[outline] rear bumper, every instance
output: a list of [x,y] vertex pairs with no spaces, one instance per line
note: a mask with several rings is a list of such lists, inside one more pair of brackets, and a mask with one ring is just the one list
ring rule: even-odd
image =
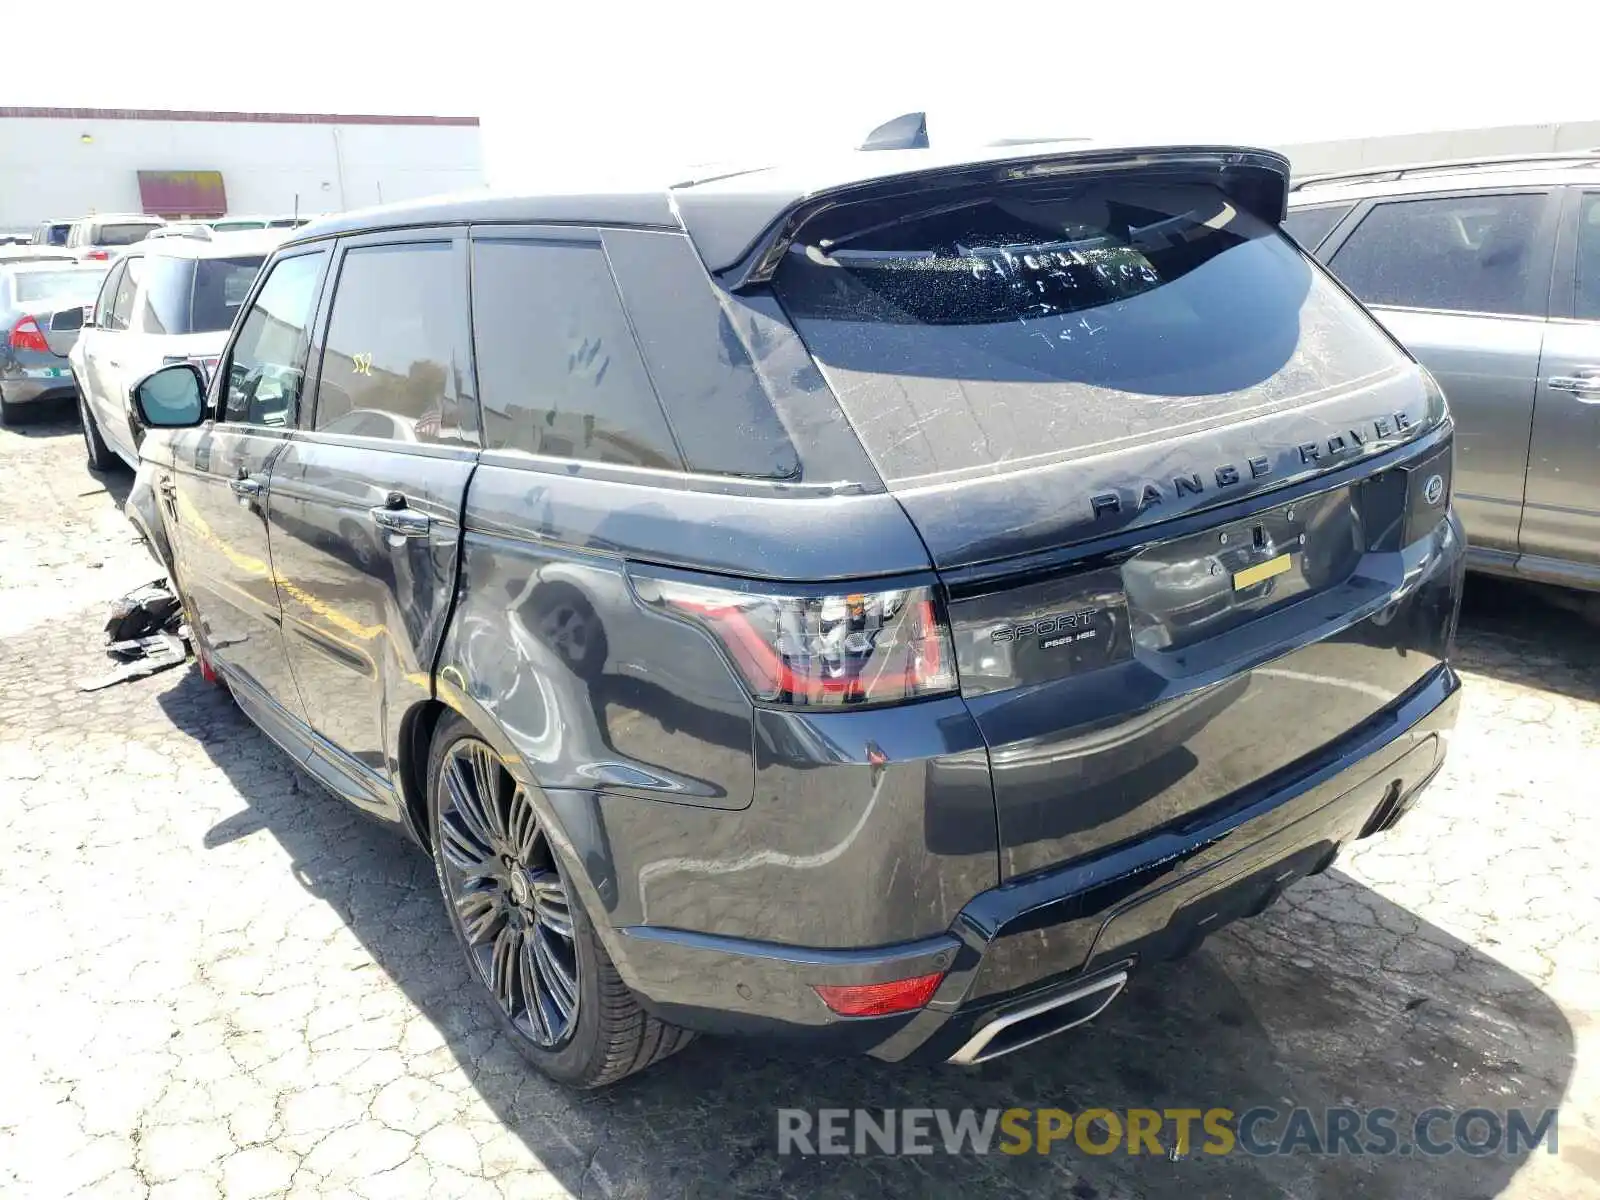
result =
[[0,379],[0,394],[7,404],[18,405],[40,402],[74,396],[75,386],[71,376],[48,378],[5,377]]
[[[1270,779],[1193,821],[1083,861],[983,892],[967,903],[947,933],[895,946],[856,950],[811,950],[655,927],[617,929],[618,967],[648,1006],[670,1021],[701,1031],[799,1037],[889,1060],[989,1056],[969,1049],[984,1028],[1071,995],[1069,1010],[1091,1015],[1117,988],[1098,985],[1149,962],[1182,954],[1225,923],[1262,910],[1296,879],[1324,870],[1345,843],[1392,826],[1439,769],[1458,706],[1459,677],[1442,664],[1396,701],[1287,780]],[[813,991],[814,985],[883,982],[941,971],[946,975],[928,1006],[912,1014],[873,1018],[840,1018]]]

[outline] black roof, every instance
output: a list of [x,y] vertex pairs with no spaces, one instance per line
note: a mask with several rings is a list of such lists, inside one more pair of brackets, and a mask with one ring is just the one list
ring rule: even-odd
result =
[[1275,152],[1231,145],[1158,145],[1081,140],[961,150],[921,149],[851,152],[818,161],[734,169],[670,184],[508,194],[485,191],[436,197],[337,214],[314,221],[296,231],[286,245],[332,235],[418,225],[502,223],[614,225],[687,231],[708,268],[717,273],[736,272],[740,281],[759,271],[764,245],[821,208],[883,192],[902,191],[913,182],[919,191],[957,184],[1022,179],[1130,163],[1183,164],[1217,172],[1223,182],[1249,176],[1256,187],[1247,190],[1268,219],[1280,220],[1289,183],[1289,163]]

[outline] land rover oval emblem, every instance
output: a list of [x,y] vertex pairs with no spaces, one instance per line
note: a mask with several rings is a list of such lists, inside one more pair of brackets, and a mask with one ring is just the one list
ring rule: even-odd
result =
[[1430,506],[1438,504],[1443,497],[1445,486],[1441,475],[1435,474],[1427,479],[1424,488],[1424,498]]

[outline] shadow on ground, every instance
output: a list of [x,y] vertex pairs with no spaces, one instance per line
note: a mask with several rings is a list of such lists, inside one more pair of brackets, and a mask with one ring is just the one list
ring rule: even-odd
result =
[[[50,400],[22,407],[6,427],[7,432],[24,438],[42,440],[75,439],[81,442],[83,437],[75,402],[71,400]],[[126,500],[134,479],[133,470],[119,462],[109,470],[99,473],[85,472],[82,495],[94,494],[96,481],[108,492],[120,510]]]
[[[1556,692],[1581,700],[1600,701],[1600,598],[1518,581],[1473,574],[1468,579],[1458,640],[1461,655],[1469,669],[1504,681]],[[1578,606],[1590,606],[1589,614],[1577,610]]]
[[[439,1031],[486,1103],[574,1195],[632,1196],[959,1197],[1046,1195],[1098,1200],[1120,1197],[1492,1197],[1504,1189],[1521,1162],[1503,1157],[1188,1157],[1090,1156],[1067,1144],[1048,1156],[808,1157],[776,1154],[778,1108],[1231,1108],[1351,1105],[1399,1109],[1403,1138],[1415,1113],[1430,1106],[1544,1109],[1559,1104],[1573,1069],[1574,1037],[1559,1009],[1527,980],[1336,871],[1296,886],[1275,910],[1218,935],[1188,960],[1153,967],[1094,1025],[973,1071],[881,1064],[869,1059],[823,1059],[774,1045],[704,1039],[650,1071],[602,1094],[570,1094],[531,1072],[495,1029],[450,935],[430,864],[421,852],[327,796],[283,760],[284,777],[264,789],[259,771],[235,780],[250,807],[210,830],[211,847],[265,830],[289,853],[297,881],[338,911],[377,962]],[[161,698],[173,721],[203,743],[221,769],[258,758],[241,744],[262,737],[224,696],[191,674]],[[1514,625],[1464,635],[1469,651],[1485,638],[1517,637]]]

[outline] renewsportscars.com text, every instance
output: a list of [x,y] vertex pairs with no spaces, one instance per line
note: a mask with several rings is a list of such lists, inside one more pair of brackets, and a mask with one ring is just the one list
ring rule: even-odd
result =
[[779,1109],[777,1116],[777,1149],[780,1154],[824,1155],[1049,1154],[1059,1149],[1093,1155],[1156,1155],[1175,1158],[1192,1154],[1434,1156],[1453,1154],[1519,1156],[1543,1147],[1548,1154],[1558,1154],[1558,1109],[1427,1108],[1409,1117],[1389,1108],[1277,1109],[1260,1105],[1240,1112],[1225,1107],[1146,1109],[1090,1108],[1077,1112],[1053,1108],[967,1109]]

